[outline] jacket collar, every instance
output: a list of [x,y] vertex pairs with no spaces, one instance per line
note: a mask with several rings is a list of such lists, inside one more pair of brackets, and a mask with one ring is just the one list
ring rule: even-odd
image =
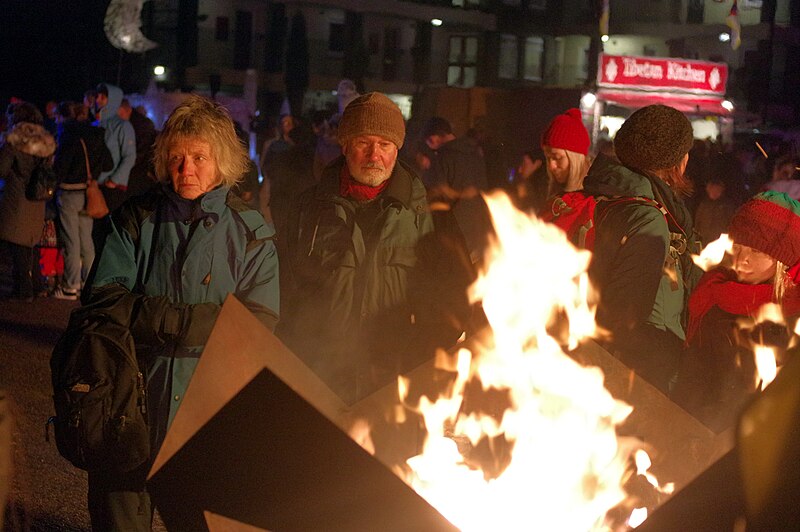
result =
[[188,200],[181,197],[176,193],[172,187],[171,183],[163,183],[163,189],[166,196],[175,209],[182,214],[181,219],[197,219],[209,214],[221,215],[225,208],[225,202],[229,188],[225,186],[219,186],[206,193],[194,200]]
[[[412,208],[416,200],[413,183],[415,179],[419,179],[405,163],[398,157],[388,185],[378,199],[386,206],[399,203],[408,210]],[[344,156],[340,156],[325,169],[317,189],[317,197],[323,198],[339,197],[339,174],[346,163]]]

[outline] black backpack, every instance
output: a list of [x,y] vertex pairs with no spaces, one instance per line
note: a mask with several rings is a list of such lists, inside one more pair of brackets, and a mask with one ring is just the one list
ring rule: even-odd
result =
[[138,366],[133,339],[127,327],[119,323],[106,314],[98,313],[91,314],[82,309],[76,309],[71,315],[69,325],[56,344],[50,360],[54,403],[56,415],[47,422],[54,425],[56,443],[60,454],[80,469],[127,472],[143,464],[150,456],[149,433],[146,420],[145,379]]
[[26,185],[25,192],[26,199],[30,201],[48,201],[53,198],[58,181],[57,176],[52,166],[47,159],[38,157]]

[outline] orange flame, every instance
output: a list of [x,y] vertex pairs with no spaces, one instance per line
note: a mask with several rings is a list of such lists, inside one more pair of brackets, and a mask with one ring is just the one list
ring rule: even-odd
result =
[[[598,368],[582,367],[563,352],[558,340],[549,335],[546,327],[555,320],[567,320],[569,347],[577,346],[580,339],[595,332],[594,311],[586,302],[589,288],[586,273],[590,253],[573,248],[559,229],[516,211],[506,196],[497,194],[486,197],[498,238],[488,260],[488,268],[469,290],[472,301],[481,300],[493,332],[493,348],[474,353],[461,345],[454,364],[443,352],[437,355],[436,367],[457,373],[449,393],[433,401],[423,396],[416,408],[423,416],[427,434],[422,454],[407,460],[411,471],[406,481],[460,530],[589,530],[603,527],[606,512],[627,497],[622,488],[630,449],[620,447],[614,428],[628,417],[633,408],[613,398],[603,385],[603,374]],[[501,390],[508,406],[502,414],[493,416],[465,409],[464,392],[478,381],[484,393]],[[506,466],[491,474],[478,468],[471,452],[482,446],[498,452],[500,438],[513,450]],[[402,378],[397,382],[400,395],[405,402],[409,383]]]

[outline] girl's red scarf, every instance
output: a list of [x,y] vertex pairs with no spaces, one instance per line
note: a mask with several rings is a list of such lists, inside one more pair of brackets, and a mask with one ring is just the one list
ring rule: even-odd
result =
[[339,191],[341,196],[353,198],[357,201],[362,202],[373,200],[388,186],[389,178],[376,187],[362,184],[354,180],[350,175],[347,165],[344,164],[340,173],[340,186]]
[[[689,307],[689,324],[687,330],[687,344],[691,342],[698,332],[704,316],[715,306],[728,313],[741,316],[754,316],[763,304],[773,302],[773,284],[763,284],[753,285],[737,282],[731,271],[722,269],[717,269],[705,273],[691,295],[688,303]],[[783,297],[782,308],[785,316],[800,314],[800,286],[794,286],[787,290]],[[788,273],[794,284],[800,284],[800,263],[789,269]]]

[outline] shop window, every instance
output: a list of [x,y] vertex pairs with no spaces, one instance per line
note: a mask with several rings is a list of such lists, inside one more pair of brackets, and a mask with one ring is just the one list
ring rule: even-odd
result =
[[331,52],[343,53],[345,48],[345,23],[333,22],[329,24],[329,29],[328,50]]
[[449,47],[447,82],[448,86],[467,87],[471,87],[475,85],[477,74],[478,44],[478,38],[474,36],[450,36]]
[[499,67],[498,74],[499,78],[504,79],[517,79],[518,75],[518,44],[516,36],[505,34],[501,36],[500,47]]
[[546,0],[528,0],[528,8],[531,10],[545,10],[547,6],[547,4]]
[[215,39],[221,41],[227,41],[229,38],[229,17],[217,17],[215,27]]
[[542,70],[544,47],[544,42],[542,37],[528,37],[525,41],[524,55],[523,76],[525,80],[536,81],[541,81],[542,77]]

